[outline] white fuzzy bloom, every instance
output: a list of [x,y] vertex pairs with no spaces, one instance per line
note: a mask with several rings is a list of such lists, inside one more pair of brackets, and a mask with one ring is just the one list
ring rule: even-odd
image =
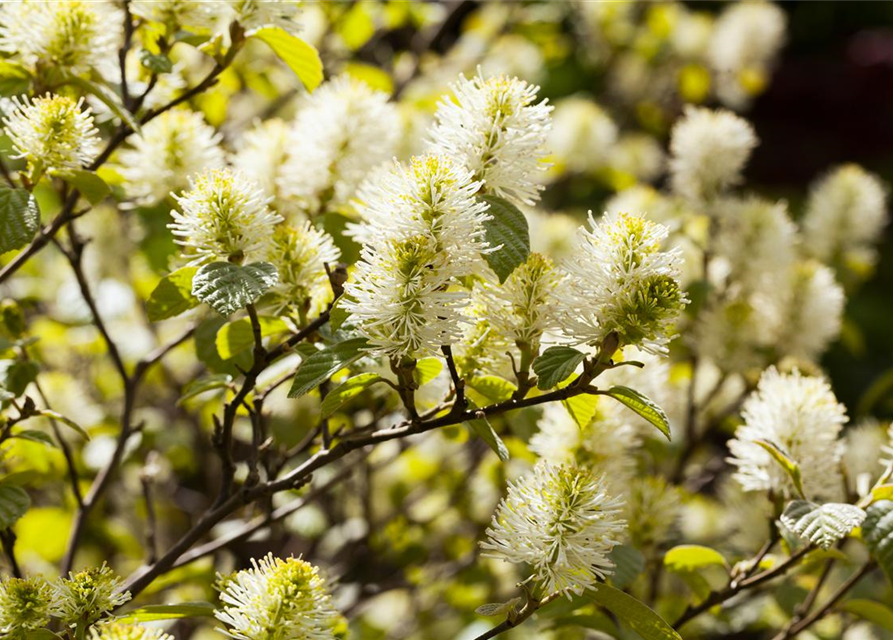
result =
[[215,15],[213,10],[209,10],[209,3],[205,0],[130,0],[130,10],[133,15],[152,22],[156,22],[166,25],[173,31],[182,28],[201,31],[210,28],[215,21]]
[[66,626],[85,622],[89,624],[99,619],[105,614],[129,601],[132,597],[128,591],[120,591],[122,580],[104,563],[100,568],[92,568],[76,573],[70,573],[68,578],[61,578],[53,584],[53,601],[58,609],[58,615]]
[[328,593],[316,567],[298,558],[279,559],[270,554],[259,561],[252,559],[252,568],[239,571],[228,577],[219,577],[220,599],[224,606],[215,612],[215,617],[226,626],[225,634],[238,640],[334,640],[336,628],[342,618],[333,607]]
[[542,417],[537,424],[539,431],[530,438],[529,449],[541,458],[553,464],[574,464],[580,467],[592,469],[603,476],[606,487],[612,495],[620,496],[625,495],[634,476],[636,464],[634,453],[640,442],[635,428],[625,420],[624,410],[620,404],[604,397],[594,398],[595,406],[592,418],[584,427],[580,427],[563,403],[550,403],[545,406]]
[[847,419],[844,406],[838,402],[829,385],[823,378],[806,376],[795,370],[790,374],[781,374],[773,366],[762,374],[756,391],[745,401],[742,412],[743,425],[738,427],[734,439],[729,442],[729,449],[732,455],[728,462],[739,468],[734,476],[746,491],[770,491],[789,497],[796,496],[791,479],[786,472],[757,441],[764,440],[775,445],[800,467],[804,490],[808,498],[834,499],[840,495],[843,486],[839,466],[843,450],[838,436]]
[[768,346],[773,336],[774,318],[762,313],[763,307],[754,305],[749,298],[734,297],[729,299],[712,301],[698,314],[697,323],[688,341],[700,356],[711,361],[724,372],[738,373],[764,366],[766,357],[762,349]]
[[546,101],[535,102],[539,88],[517,79],[502,76],[486,79],[476,76],[470,80],[460,75],[459,81],[452,85],[453,96],[440,102],[436,115],[436,122],[429,135],[429,147],[431,151],[451,156],[471,171],[476,179],[482,181],[486,193],[506,198],[517,204],[534,204],[542,187],[537,180],[537,174],[548,167],[542,161],[545,154],[543,149],[551,126],[550,115],[552,108]]
[[889,440],[886,427],[881,422],[874,418],[864,418],[844,432],[845,449],[842,460],[846,475],[849,490],[860,496],[866,495],[883,470],[886,464],[883,458],[890,455]]
[[780,326],[780,334],[777,339],[778,349],[784,354],[815,361],[833,340],[837,338],[841,330],[845,296],[842,286],[835,280],[834,273],[831,269],[814,261],[804,261],[795,266],[790,275],[791,283],[786,305],[786,312]]
[[328,82],[303,100],[288,140],[289,158],[282,170],[279,185],[284,195],[295,199],[308,214],[313,215],[346,205],[353,197],[359,185],[375,167],[392,157],[400,136],[400,119],[396,107],[388,101],[387,94],[371,89],[365,82],[346,76],[342,76]]
[[668,539],[679,521],[682,511],[682,503],[679,488],[670,484],[661,476],[646,476],[633,479],[629,485],[625,494],[627,498],[625,514],[628,523],[630,540],[635,548],[640,549],[652,548],[660,545]]
[[620,137],[611,150],[608,164],[617,171],[634,176],[637,180],[648,182],[656,180],[664,172],[666,161],[665,154],[658,140],[652,136],[644,133],[626,133]]
[[596,170],[605,164],[618,137],[618,127],[604,110],[593,101],[578,97],[571,97],[556,103],[552,119],[552,127],[548,137],[548,147],[560,164],[575,172],[584,172]]
[[280,216],[270,211],[267,205],[268,201],[255,183],[228,169],[215,169],[205,171],[191,180],[192,189],[179,196],[173,195],[182,211],[171,210],[173,222],[168,225],[175,237],[175,242],[185,248],[184,257],[191,259],[191,264],[198,264],[211,260],[253,260],[265,257],[276,224],[283,220]]
[[174,640],[173,636],[166,633],[160,628],[152,628],[137,624],[125,624],[112,622],[112,623],[97,625],[91,628],[90,636],[91,640]]
[[221,136],[205,122],[200,113],[184,110],[170,110],[157,117],[143,127],[140,135],[133,138],[132,147],[119,153],[120,172],[124,179],[124,187],[128,197],[138,204],[146,206],[159,203],[172,193],[178,193],[189,187],[191,177],[205,169],[220,169],[223,164],[223,152],[220,146]]
[[100,141],[97,130],[94,126],[90,109],[83,106],[83,98],[77,101],[65,96],[50,95],[32,99],[28,97],[21,99],[17,97],[12,98],[13,109],[3,120],[4,128],[20,158],[26,159],[31,166],[46,169],[75,169],[89,164],[98,153]]
[[50,585],[42,578],[38,577],[23,579],[11,577],[0,581],[0,638],[25,638],[32,631],[45,628],[52,616],[58,613],[52,599],[53,594]]
[[751,125],[745,120],[727,111],[716,111],[688,106],[685,110],[684,117],[674,125],[671,136],[671,155],[670,166],[672,186],[675,193],[695,201],[708,200],[720,195],[724,189],[741,182],[741,173],[758,140]]
[[563,592],[579,594],[613,572],[613,565],[608,555],[618,542],[626,523],[620,519],[622,501],[609,495],[605,490],[604,481],[587,468],[579,468],[540,461],[532,472],[509,485],[507,496],[498,506],[491,525],[487,530],[488,541],[480,543],[485,555],[514,563],[526,563],[532,567],[534,578],[546,593]]
[[231,159],[233,166],[258,184],[267,196],[273,198],[272,206],[286,217],[296,207],[284,198],[279,183],[283,173],[283,168],[289,154],[289,125],[281,119],[275,118],[261,122],[243,134],[237,143],[236,150]]
[[772,202],[751,196],[746,198],[723,198],[716,203],[718,229],[714,239],[714,247],[718,258],[711,263],[711,280],[739,286],[746,291],[753,291],[785,282],[786,277],[795,259],[796,229],[788,214],[787,205],[784,201]]
[[581,226],[576,249],[564,266],[570,277],[558,293],[564,316],[564,330],[568,337],[578,343],[600,343],[609,333],[616,332],[622,345],[634,345],[652,353],[664,353],[671,336],[672,327],[688,300],[678,282],[681,266],[680,252],[676,249],[664,251],[660,248],[668,234],[667,228],[637,215],[622,213],[607,213],[597,223],[590,212],[591,231]]
[[457,276],[470,274],[481,263],[480,254],[487,249],[483,224],[490,217],[487,213],[488,205],[475,197],[482,185],[474,180],[468,170],[447,156],[428,155],[413,157],[408,164],[394,162],[386,169],[380,170],[363,186],[358,195],[356,206],[364,221],[364,225],[351,227],[351,233],[362,243],[376,246],[397,239],[404,239],[421,234],[430,237],[437,250],[448,253],[451,273]]
[[529,346],[535,354],[539,351],[540,340],[544,333],[557,331],[559,327],[559,309],[555,293],[563,284],[563,274],[557,270],[549,258],[537,253],[531,253],[526,262],[515,269],[502,285],[490,281],[483,285],[484,314],[491,325],[502,337],[515,344]]
[[402,239],[394,239],[380,244],[374,248],[366,247],[354,274],[354,279],[346,284],[344,306],[360,333],[368,338],[371,346],[378,352],[393,358],[415,358],[436,353],[442,345],[451,344],[461,338],[461,308],[467,304],[467,293],[448,290],[453,275],[448,255],[437,247],[434,239],[426,234]]
[[803,223],[804,246],[809,254],[826,263],[860,263],[871,266],[876,258],[875,244],[887,219],[887,189],[878,177],[851,163],[834,170],[815,184],[811,190]]
[[758,0],[729,4],[716,21],[708,51],[709,60],[718,77],[718,94],[723,101],[733,107],[745,106],[751,94],[765,86],[767,72],[785,41],[786,19],[784,11],[773,3]]
[[309,312],[317,311],[333,296],[325,266],[327,262],[333,269],[340,256],[340,251],[334,244],[332,237],[324,231],[314,228],[308,220],[294,227],[278,226],[274,234],[269,252],[269,259],[277,268],[279,276],[278,281],[273,290],[283,308],[292,309],[305,316]]
[[106,77],[113,76],[118,65],[117,56],[123,22],[123,14],[114,3],[101,0],[61,0],[53,2],[42,0],[23,0],[15,2],[3,2],[0,6],[0,50],[17,56],[27,65],[54,65],[80,75],[94,69]]

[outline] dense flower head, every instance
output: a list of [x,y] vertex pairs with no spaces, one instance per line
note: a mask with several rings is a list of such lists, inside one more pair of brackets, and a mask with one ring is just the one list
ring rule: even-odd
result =
[[88,569],[75,573],[70,573],[68,578],[62,578],[53,584],[53,599],[59,610],[59,615],[65,624],[74,624],[80,621],[90,623],[100,619],[104,615],[130,600],[131,596],[129,592],[120,590],[122,580],[104,563],[101,567]]
[[592,469],[603,475],[605,484],[612,495],[624,495],[635,473],[635,461],[633,453],[640,442],[635,428],[625,420],[624,409],[615,401],[601,397],[596,399],[593,416],[582,428],[562,403],[552,403],[545,406],[542,417],[538,422],[539,431],[530,438],[529,448],[541,458],[555,464],[574,464],[580,467]]
[[366,247],[352,279],[345,287],[345,309],[362,335],[366,336],[376,351],[391,357],[407,357],[412,358],[435,353],[441,345],[451,344],[460,338],[463,319],[459,312],[468,300],[465,292],[448,290],[452,278],[447,255],[441,251],[430,236],[420,235],[403,239],[394,239],[383,243],[375,249]]
[[449,267],[454,275],[465,275],[471,273],[473,267],[481,262],[480,253],[487,249],[483,224],[489,218],[487,204],[475,197],[481,186],[462,165],[443,155],[414,156],[407,164],[394,162],[388,170],[383,169],[362,187],[358,196],[357,206],[365,225],[353,228],[353,233],[361,242],[375,246],[393,239],[402,239],[418,235],[427,236],[438,250],[449,255]]
[[559,310],[555,292],[562,284],[563,278],[561,273],[547,256],[534,252],[529,255],[527,261],[516,268],[502,285],[492,282],[484,283],[482,290],[486,316],[491,325],[508,341],[531,348],[534,354],[538,353],[541,339],[544,333],[557,331],[559,327]]
[[534,580],[548,593],[562,591],[580,593],[613,572],[613,564],[608,556],[627,524],[620,518],[622,502],[606,493],[604,481],[590,469],[540,461],[531,472],[509,485],[507,496],[498,506],[491,525],[487,530],[487,540],[481,543],[484,555],[515,563],[526,563],[532,567]]
[[178,109],[165,112],[144,126],[140,134],[134,138],[131,148],[122,151],[119,156],[125,190],[129,198],[141,205],[153,205],[163,200],[171,193],[177,193],[189,187],[189,178],[205,169],[222,167],[221,135],[205,122],[200,113]]
[[846,429],[844,433],[845,450],[842,459],[842,464],[845,471],[848,489],[861,497],[867,494],[886,466],[890,451],[889,447],[890,441],[887,431],[887,426],[875,418],[870,417],[861,419],[858,423]]
[[192,188],[181,195],[173,195],[182,211],[171,210],[173,222],[168,225],[175,237],[175,241],[185,248],[184,257],[191,258],[194,265],[211,259],[240,261],[265,257],[276,224],[282,221],[281,217],[270,210],[267,205],[268,201],[256,184],[247,179],[239,173],[226,169],[207,170],[190,180]]
[[758,0],[741,2],[729,5],[722,13],[716,22],[709,45],[709,60],[718,77],[718,94],[721,100],[732,107],[745,106],[752,94],[759,92],[765,85],[769,67],[785,41],[786,19],[784,11],[773,3]]
[[290,125],[281,119],[273,118],[258,123],[243,134],[237,142],[235,153],[231,157],[232,165],[246,176],[257,183],[268,197],[272,198],[271,206],[288,219],[291,212],[298,207],[283,197],[280,180],[289,151],[289,135]]
[[664,352],[670,339],[673,325],[687,302],[686,296],[679,283],[681,259],[678,249],[663,251],[661,246],[668,234],[667,228],[637,215],[625,213],[606,213],[597,223],[590,212],[591,231],[581,226],[576,250],[564,266],[569,275],[567,285],[559,291],[567,335],[576,342],[599,343],[611,333],[617,333],[622,345],[635,345],[653,353]]
[[283,309],[294,310],[300,315],[306,315],[307,311],[317,309],[332,296],[332,292],[325,266],[328,263],[333,269],[340,256],[340,251],[334,244],[332,237],[324,231],[315,228],[309,221],[295,226],[280,225],[274,232],[268,258],[277,268],[279,280],[273,291],[277,297]]
[[0,638],[24,638],[29,631],[43,628],[48,624],[50,617],[56,613],[56,608],[53,602],[51,586],[43,579],[38,577],[23,579],[13,577],[0,581]]
[[720,300],[711,300],[706,308],[699,313],[696,324],[689,338],[689,342],[700,356],[711,361],[725,372],[738,373],[763,366],[765,358],[763,350],[770,343],[771,333],[766,327],[768,319],[749,298],[733,297]]
[[335,638],[335,629],[342,619],[332,606],[330,597],[316,567],[299,558],[279,559],[270,554],[259,561],[252,558],[252,567],[219,579],[220,598],[224,606],[215,612],[215,617],[226,626],[226,634],[239,640],[326,640]]
[[4,128],[20,158],[26,159],[30,166],[45,169],[75,169],[87,165],[97,155],[100,140],[89,108],[84,108],[83,99],[76,101],[69,97],[57,95],[49,95],[32,99],[28,97],[12,99],[13,108],[3,120]]
[[660,476],[646,476],[633,479],[627,486],[625,515],[628,523],[629,540],[636,549],[646,549],[658,546],[667,540],[680,519],[682,508],[682,503],[679,489]]
[[556,104],[553,116],[553,124],[548,140],[549,149],[564,166],[573,171],[583,172],[596,170],[606,162],[610,152],[618,137],[618,128],[607,113],[593,101],[572,97],[561,101]]
[[173,636],[158,628],[152,628],[137,624],[110,623],[93,626],[91,630],[90,640],[174,640]]
[[386,93],[372,89],[366,83],[348,76],[339,76],[323,85],[304,99],[300,106],[288,139],[290,154],[279,180],[283,194],[296,200],[307,214],[313,215],[348,204],[359,186],[373,168],[392,157],[399,138],[400,122],[397,108],[389,101]]
[[758,141],[752,127],[747,121],[728,111],[716,111],[688,106],[685,110],[684,117],[674,125],[671,136],[671,156],[670,164],[672,187],[677,194],[695,201],[708,200],[721,194],[723,190],[740,182],[742,170]]
[[734,477],[746,491],[770,490],[779,495],[794,496],[793,483],[784,469],[757,441],[769,441],[799,465],[805,494],[809,498],[833,499],[839,494],[842,484],[839,467],[842,450],[838,437],[847,419],[844,406],[838,402],[827,382],[821,377],[804,376],[796,370],[789,374],[779,373],[775,367],[769,367],[761,376],[757,389],[744,403],[742,413],[743,424],[739,427],[729,445],[732,456],[729,461],[738,468]]
[[821,261],[847,264],[858,263],[872,265],[875,259],[875,244],[887,219],[887,188],[877,177],[858,166],[850,164],[834,170],[815,184],[811,190],[803,222],[804,246],[811,255]]
[[516,203],[534,204],[542,187],[537,180],[537,174],[548,167],[542,162],[545,153],[543,149],[551,126],[550,115],[552,108],[546,100],[536,103],[538,88],[518,79],[501,76],[486,79],[478,75],[469,80],[463,76],[452,86],[453,96],[440,102],[436,116],[436,122],[429,135],[429,150],[452,157],[472,172],[475,180],[483,181],[483,188],[486,193],[506,198]]
[[209,9],[209,3],[203,0],[130,0],[130,11],[135,16],[166,25],[172,33],[181,28],[202,30],[210,27],[214,21],[214,14]]
[[780,333],[777,339],[778,348],[784,354],[814,361],[821,355],[829,344],[839,336],[841,330],[845,296],[842,286],[835,279],[833,270],[815,261],[807,260],[796,264],[789,276],[791,282],[785,305],[785,312],[779,327]]
[[53,2],[42,0],[23,0],[16,2],[5,2],[0,5],[0,50],[16,55],[27,65],[54,65],[78,74],[96,70],[105,75],[112,74],[117,66],[117,51],[121,37],[118,28],[124,18],[114,3],[103,0],[64,0]]

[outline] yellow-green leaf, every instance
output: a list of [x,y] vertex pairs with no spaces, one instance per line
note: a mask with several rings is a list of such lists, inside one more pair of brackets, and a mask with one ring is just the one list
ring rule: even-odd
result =
[[664,565],[672,572],[691,572],[709,566],[717,565],[727,567],[727,562],[721,553],[709,547],[698,545],[679,545],[668,550],[664,557]]
[[266,43],[281,60],[294,72],[305,87],[311,92],[319,86],[323,79],[323,66],[317,50],[308,43],[278,27],[266,27],[254,32],[252,36]]

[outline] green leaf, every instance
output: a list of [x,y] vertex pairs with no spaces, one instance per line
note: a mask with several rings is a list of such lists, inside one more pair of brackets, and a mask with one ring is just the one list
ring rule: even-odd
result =
[[10,60],[0,59],[0,95],[11,97],[28,93],[31,83],[31,74],[25,66]]
[[65,82],[76,86],[82,90],[94,96],[104,103],[112,112],[113,114],[123,122],[132,130],[137,133],[141,133],[141,128],[138,122],[122,103],[118,95],[113,92],[109,87],[86,79],[73,74],[67,73],[65,76]]
[[443,361],[436,357],[428,357],[417,360],[413,375],[414,381],[420,386],[424,385],[431,381],[439,375],[443,368]]
[[699,545],[679,545],[668,550],[664,556],[663,564],[671,571],[679,573],[696,571],[705,567],[717,565],[728,568],[727,563],[723,555],[714,549]]
[[805,498],[802,482],[801,472],[798,464],[791,459],[788,454],[775,444],[767,440],[757,439],[755,443],[765,449],[775,461],[779,463],[788,474],[800,496]]
[[516,206],[504,199],[496,196],[486,195],[480,198],[488,203],[491,219],[484,223],[485,237],[492,251],[483,256],[503,284],[517,266],[525,263],[530,253],[530,244],[528,224],[525,216]]
[[35,629],[27,632],[25,636],[25,640],[61,640],[62,637],[48,629]]
[[490,402],[497,403],[510,399],[516,390],[516,386],[503,378],[492,375],[482,375],[466,380],[466,386],[472,389]]
[[37,442],[51,447],[56,448],[56,444],[50,435],[44,432],[35,430],[25,430],[14,433],[12,437],[18,438],[34,442]]
[[260,262],[242,266],[227,262],[212,262],[199,268],[192,281],[192,294],[201,301],[209,305],[222,316],[228,316],[254,302],[278,281],[278,273],[274,265],[264,262]]
[[185,267],[175,271],[161,279],[150,295],[146,307],[149,321],[155,322],[177,316],[201,303],[192,293],[192,287],[193,279],[198,269],[197,267]]
[[893,581],[893,501],[883,500],[870,505],[866,511],[866,517],[862,525],[862,538],[872,555],[883,569],[889,578]]
[[506,602],[498,603],[488,603],[480,606],[475,609],[475,613],[479,615],[488,617],[508,615],[513,610],[522,602],[522,598],[518,597],[515,597]]
[[31,193],[23,189],[12,189],[4,186],[0,188],[0,254],[23,247],[34,237],[40,227],[40,215],[37,202]]
[[790,530],[801,538],[806,539],[824,549],[828,549],[835,543],[847,535],[855,528],[860,526],[866,515],[865,511],[854,505],[838,503],[829,503],[820,505],[806,500],[794,500],[788,504],[780,518],[782,523]]
[[505,444],[499,436],[494,430],[488,419],[482,413],[479,417],[467,421],[467,423],[476,434],[487,443],[502,461],[507,461],[510,457],[508,449]]
[[[254,336],[250,318],[242,318],[225,325],[218,331],[215,341],[218,353],[224,360],[229,359],[244,350],[254,346]],[[259,315],[258,319],[261,330],[261,336],[266,337],[288,331],[288,325],[280,318]]]
[[538,378],[537,385],[539,389],[544,390],[551,389],[569,377],[580,363],[585,359],[585,354],[573,348],[565,346],[554,346],[547,349],[533,361],[532,367]]
[[233,379],[231,375],[224,373],[208,375],[193,381],[184,387],[184,392],[177,404],[181,404],[188,400],[208,391],[228,387],[231,383]]
[[360,358],[366,353],[362,350],[368,345],[366,338],[352,338],[328,347],[311,355],[301,362],[297,370],[288,396],[292,398],[299,397],[318,387],[321,383],[340,370],[348,366]]
[[844,602],[839,608],[844,611],[857,616],[862,619],[890,632],[893,632],[893,611],[887,606],[878,602],[866,599],[851,599]]
[[212,617],[215,609],[214,604],[203,602],[190,602],[181,604],[161,605],[148,605],[118,617],[115,621],[126,623],[136,623],[187,618],[196,617]]
[[871,491],[871,501],[874,502],[887,499],[893,499],[893,484],[884,484],[873,487]]
[[65,170],[53,171],[52,175],[60,178],[78,190],[82,196],[88,200],[91,204],[96,205],[109,195],[110,189],[106,182],[94,172],[80,169],[67,169]]
[[35,380],[39,371],[39,368],[36,362],[29,360],[25,361],[11,360],[0,360],[0,386],[13,394],[17,397],[22,395],[29,384]]
[[620,589],[624,589],[631,585],[635,580],[645,569],[645,559],[642,553],[634,547],[627,545],[616,545],[611,551],[608,557],[614,565],[614,573],[610,576],[612,585]]
[[333,390],[328,393],[323,401],[321,408],[321,417],[324,419],[329,417],[337,411],[340,407],[351,399],[359,395],[370,386],[384,380],[380,375],[373,373],[364,373],[350,378]]
[[0,531],[9,528],[25,514],[31,505],[31,501],[27,492],[20,487],[10,484],[0,484]]
[[581,429],[587,427],[596,414],[599,400],[598,395],[585,394],[581,394],[562,401],[562,403]]
[[659,429],[669,441],[671,438],[669,421],[664,411],[655,403],[646,396],[635,390],[624,386],[614,386],[604,393],[617,400],[632,410],[647,421]]
[[151,51],[143,48],[140,52],[140,62],[143,67],[157,74],[161,74],[170,73],[173,68],[173,64],[170,58],[163,54],[155,54]]
[[311,92],[319,86],[323,79],[323,66],[317,50],[308,43],[278,27],[267,27],[258,30],[251,35],[266,43],[273,51],[297,76],[307,90]]
[[39,415],[59,422],[75,431],[80,435],[87,440],[91,440],[89,434],[78,424],[69,418],[55,411],[46,409],[39,410]]
[[585,592],[585,596],[606,609],[632,628],[643,640],[683,640],[681,636],[662,618],[646,605],[635,598],[620,590],[603,583],[598,583],[594,589],[589,589]]

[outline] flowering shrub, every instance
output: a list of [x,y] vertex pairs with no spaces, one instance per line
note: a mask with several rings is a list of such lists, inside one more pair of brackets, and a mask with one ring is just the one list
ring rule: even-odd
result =
[[[874,417],[853,425],[821,367],[821,356],[843,333],[845,300],[874,272],[887,215],[887,186],[856,164],[827,169],[794,206],[749,186],[744,173],[761,138],[743,113],[768,85],[787,29],[784,10],[759,0],[721,6],[716,13],[675,3],[454,3],[134,0],[0,2],[0,86],[3,135],[0,195],[0,640],[170,640],[220,632],[238,640],[358,638],[679,638],[842,637],[855,619],[890,629],[893,555],[893,430]],[[564,63],[582,64],[599,79],[600,91],[549,99],[536,83]],[[550,210],[568,184],[596,190],[589,207]]]

